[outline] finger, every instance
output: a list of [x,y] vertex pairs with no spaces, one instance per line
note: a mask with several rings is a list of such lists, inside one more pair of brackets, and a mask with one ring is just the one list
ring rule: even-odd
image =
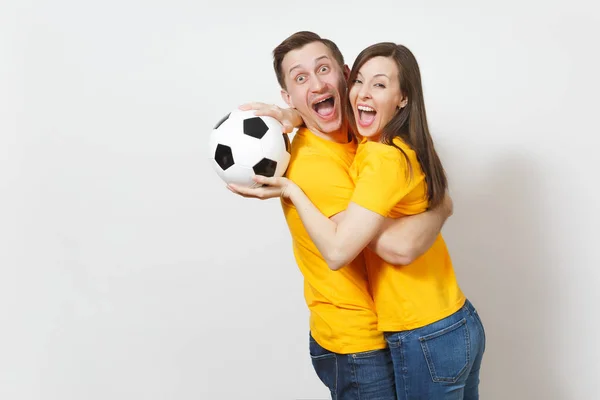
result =
[[238,194],[244,197],[261,198],[264,196],[264,190],[260,188],[252,188],[244,186],[237,186],[231,185],[233,186],[233,190]]
[[263,185],[271,186],[271,187],[275,186],[279,186],[279,183],[278,178],[274,177],[268,177],[260,175],[255,175],[253,178],[254,181]]
[[258,110],[262,108],[264,108],[268,106],[266,103],[258,102],[248,102],[250,103],[245,103],[239,106],[238,108],[241,110]]
[[255,115],[260,116],[268,116],[273,118],[281,122],[284,119],[282,114],[281,111],[273,106],[270,106],[266,105],[266,106],[255,109]]
[[244,191],[244,187],[235,185],[236,184],[231,184],[227,185],[227,187],[229,190],[237,194],[241,194],[239,195],[245,194]]
[[277,120],[282,126],[282,133],[290,133],[294,130],[294,125],[282,110],[276,106],[269,106],[255,110],[255,116],[266,116],[271,117]]
[[233,188],[228,185],[225,187],[231,192],[237,195],[247,198],[248,196],[239,192],[239,191]]
[[240,188],[235,185],[231,184],[229,184],[228,186],[227,184],[227,189],[233,193],[240,195],[244,195],[240,189]]
[[283,125],[282,132],[288,134],[286,133],[290,133],[293,131],[293,127],[291,123],[287,121],[283,123]]
[[260,175],[254,175],[252,179],[253,179],[254,182],[264,185],[267,185],[267,177]]

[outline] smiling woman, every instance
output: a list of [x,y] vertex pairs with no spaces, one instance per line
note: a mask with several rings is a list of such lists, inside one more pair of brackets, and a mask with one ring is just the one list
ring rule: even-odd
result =
[[387,57],[375,57],[367,60],[351,83],[351,89],[349,95],[349,99],[356,116],[356,122],[360,128],[359,132],[361,136],[377,141],[385,123],[390,121],[399,109],[405,107],[408,101],[406,95],[402,93],[400,88],[398,67],[393,60]]

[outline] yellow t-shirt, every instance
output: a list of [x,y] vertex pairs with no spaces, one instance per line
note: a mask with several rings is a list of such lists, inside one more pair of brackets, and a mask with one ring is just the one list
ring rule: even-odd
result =
[[[462,307],[466,299],[459,287],[445,242],[440,234],[431,248],[424,254],[409,265],[395,266],[387,263],[367,248],[364,252],[367,265],[368,277],[378,316],[378,329],[382,331],[399,331],[415,329],[437,321],[450,315]],[[392,146],[376,142],[362,141],[358,148],[350,173],[355,185],[355,189],[351,201],[361,206],[386,217],[396,218],[402,215],[412,215],[426,211],[428,207],[427,188],[425,177],[415,152],[400,139],[395,138],[394,143],[404,150],[409,159],[412,175],[409,171],[409,165],[400,151]]]
[[[364,259],[361,255],[348,265],[338,271],[331,270],[306,231],[297,211],[293,204],[287,201],[282,201],[283,210],[291,233],[295,258],[304,278],[304,291],[305,299],[310,311],[310,329],[313,337],[321,346],[335,353],[345,354],[385,348],[386,344],[382,333],[377,330],[377,318],[368,285]],[[291,161],[285,175],[298,185],[325,216],[330,217],[346,209],[353,191],[353,184],[348,171],[356,151],[356,142],[341,144],[322,139],[306,129],[300,129],[295,136],[292,144]]]

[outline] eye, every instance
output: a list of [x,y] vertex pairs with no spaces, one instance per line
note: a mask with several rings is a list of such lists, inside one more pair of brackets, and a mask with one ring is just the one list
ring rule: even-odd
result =
[[355,84],[360,84],[363,82],[358,79],[354,79],[352,83]]
[[305,80],[306,79],[304,75],[298,75],[295,79],[296,83],[303,83]]
[[329,71],[329,67],[324,65],[325,66],[321,66],[319,70],[322,73],[328,72]]
[[381,83],[377,83],[374,85],[375,87],[386,88],[384,87],[386,86]]

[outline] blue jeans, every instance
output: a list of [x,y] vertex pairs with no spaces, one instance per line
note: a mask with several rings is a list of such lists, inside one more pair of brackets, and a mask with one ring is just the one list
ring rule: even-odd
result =
[[457,312],[441,320],[414,330],[398,332],[389,332],[385,334],[391,353],[394,365],[396,388],[399,400],[478,400],[479,371],[485,347],[485,334],[483,325],[473,305],[467,300],[464,306]]
[[331,352],[321,347],[310,335],[310,353],[313,366],[319,378],[330,391],[332,400],[396,400],[395,382],[393,365],[389,349],[385,349],[348,354],[340,354]]

